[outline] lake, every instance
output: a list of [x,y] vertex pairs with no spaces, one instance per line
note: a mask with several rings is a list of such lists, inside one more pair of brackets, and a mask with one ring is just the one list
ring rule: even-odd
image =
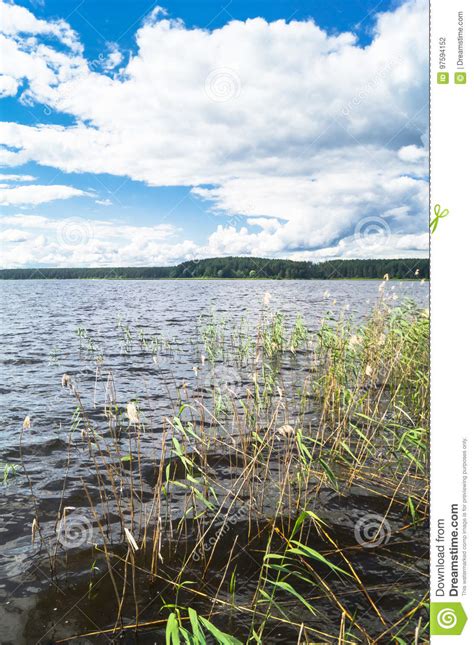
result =
[[[380,281],[255,281],[235,280],[125,281],[24,280],[1,282],[2,381],[0,390],[1,406],[0,462],[19,467],[0,489],[2,551],[0,555],[0,582],[2,643],[54,642],[58,635],[64,638],[91,628],[91,621],[74,612],[68,616],[69,596],[53,585],[45,552],[31,544],[34,510],[31,493],[33,488],[46,532],[52,528],[59,505],[80,509],[89,508],[82,484],[87,480],[94,487],[89,470],[75,455],[67,436],[74,432],[74,413],[78,402],[69,383],[73,382],[96,432],[105,427],[103,408],[112,403],[122,409],[133,400],[145,420],[142,442],[143,456],[150,464],[161,449],[163,420],[177,412],[169,402],[190,400],[199,391],[204,398],[213,396],[217,378],[226,387],[244,391],[253,378],[244,365],[241,371],[227,365],[225,351],[211,368],[203,357],[202,330],[211,320],[216,322],[216,329],[229,325],[241,331],[258,324],[264,310],[282,312],[284,324],[290,327],[301,313],[310,334],[316,332],[324,319],[336,324],[341,317],[361,323],[381,297]],[[382,288],[389,306],[398,306],[408,298],[421,308],[428,307],[429,283],[388,281]],[[284,385],[295,389],[307,374],[297,356],[283,363]],[[80,575],[65,582],[78,590],[88,589]],[[287,642],[284,632],[265,642]],[[82,574],[91,568],[90,558],[81,565]],[[22,472],[21,463],[28,463],[28,477]],[[27,422],[20,445],[23,421],[28,415]],[[311,409],[306,413],[314,417],[318,410]],[[100,622],[100,607],[94,618]],[[234,336],[224,342],[232,344]]]

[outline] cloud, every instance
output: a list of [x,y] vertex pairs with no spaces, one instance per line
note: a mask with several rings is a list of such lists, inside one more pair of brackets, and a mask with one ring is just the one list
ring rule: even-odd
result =
[[0,185],[0,205],[7,206],[16,205],[34,206],[56,200],[68,199],[73,197],[84,196],[91,196],[91,193],[70,186],[60,185],[32,185],[11,187],[5,184]]
[[394,234],[382,228],[379,233],[371,235],[368,241],[355,235],[340,240],[336,245],[312,251],[297,252],[291,255],[293,260],[310,260],[316,262],[339,258],[359,258],[363,257],[378,258],[402,258],[427,257],[429,249],[429,233],[411,234]]
[[32,234],[23,230],[17,229],[8,229],[0,231],[0,241],[4,243],[6,242],[18,244],[24,242],[32,238]]
[[[2,244],[1,267],[12,268],[24,266],[139,266],[150,265],[161,266],[177,264],[182,261],[226,255],[242,254],[257,256],[266,255],[262,249],[267,249],[276,238],[271,235],[280,224],[275,220],[267,220],[268,226],[262,231],[253,234],[245,226],[240,229],[219,226],[206,244],[198,245],[192,240],[181,239],[181,231],[169,223],[152,226],[130,226],[114,220],[96,220],[78,217],[54,219],[39,215],[16,214],[0,217],[0,240]],[[284,254],[290,259],[320,261],[332,258],[356,258],[365,255],[376,258],[399,257],[426,257],[429,242],[428,233],[414,234],[393,233],[390,228],[381,227],[379,220],[373,220],[367,225],[375,228],[375,233],[366,240],[364,227],[359,231],[340,240],[335,245],[312,250],[291,251]],[[252,226],[259,226],[253,219]]]
[[[314,169],[308,178],[285,177],[245,178],[233,179],[216,188],[208,189],[196,188],[194,193],[213,201],[225,212],[243,212],[249,216],[267,215],[276,218],[265,222],[261,218],[249,217],[248,223],[260,226],[263,231],[251,234],[245,229],[239,234],[221,227],[211,237],[210,242],[223,253],[278,254],[299,249],[325,247],[331,242],[336,243],[342,236],[354,234],[361,221],[372,218],[382,222],[393,233],[411,233],[426,229],[426,221],[421,221],[413,214],[424,213],[428,197],[427,184],[423,176],[404,176],[405,168],[395,151],[371,147],[365,152],[356,147],[346,150],[344,155],[322,152],[314,162]],[[360,245],[359,253],[364,255],[364,248]],[[423,168],[419,165],[417,170],[422,174]]]
[[197,247],[192,241],[176,242],[179,230],[171,224],[161,224],[154,226],[134,226],[111,220],[95,220],[87,218],[75,217],[55,219],[39,215],[16,214],[0,217],[0,239],[2,243],[2,267],[41,266],[111,266],[158,264],[173,264],[183,257],[194,258]]
[[409,145],[401,148],[398,153],[399,158],[404,162],[413,163],[426,160],[428,156],[428,151],[424,148],[413,145]]
[[73,29],[63,20],[48,21],[38,19],[27,9],[9,2],[2,1],[0,4],[0,33],[13,37],[29,34],[29,35],[54,36],[60,42],[66,45],[74,51],[82,51],[82,47]]
[[30,175],[18,174],[10,174],[0,173],[0,182],[6,182],[4,181],[13,182],[26,182],[35,181],[36,177]]
[[20,100],[39,103],[73,118],[75,124],[63,127],[50,122],[32,126],[9,123],[0,124],[1,163],[12,166],[33,161],[71,173],[108,173],[141,181],[151,186],[192,186],[194,196],[210,201],[215,212],[241,218],[241,227],[220,227],[210,236],[208,248],[218,253],[232,252],[287,256],[298,252],[341,251],[340,241],[346,240],[346,251],[367,255],[367,248],[350,246],[359,222],[368,217],[382,218],[390,229],[393,246],[385,252],[399,252],[398,241],[408,234],[424,248],[420,235],[426,232],[427,181],[428,9],[426,0],[409,0],[394,10],[377,15],[371,44],[362,47],[353,33],[328,34],[312,21],[268,22],[261,18],[230,22],[215,30],[189,28],[181,21],[169,20],[161,7],[151,13],[136,34],[137,51],[123,67],[118,49],[111,45],[109,61],[102,70],[87,64],[75,34],[62,23],[40,24],[22,13],[9,21],[35,34],[50,33],[71,47],[69,53],[35,41],[25,47],[6,32],[4,73],[26,86]]
[[16,79],[11,76],[6,75],[2,74],[0,77],[0,98],[5,98],[9,96],[15,96],[17,92],[19,83]]
[[112,70],[122,63],[123,59],[123,56],[119,49],[117,45],[112,42],[109,46],[109,51],[107,55],[103,60],[102,63],[103,68],[108,71]]

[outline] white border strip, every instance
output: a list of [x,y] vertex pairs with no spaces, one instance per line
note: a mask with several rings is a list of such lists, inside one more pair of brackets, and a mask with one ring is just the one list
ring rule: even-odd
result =
[[[472,1],[432,0],[431,5],[431,112],[431,182],[430,213],[450,211],[439,223],[431,239],[431,552],[431,573],[432,631],[442,631],[443,616],[437,617],[438,603],[461,602],[468,619],[461,635],[449,635],[452,628],[446,627],[444,642],[449,638],[456,638],[455,643],[474,644],[474,450],[473,415],[469,405],[474,399],[474,325],[471,269],[474,253],[474,161],[471,156],[473,151],[474,25],[474,7]],[[462,35],[462,67],[458,63],[458,35]],[[438,72],[449,73],[449,83],[438,83]],[[444,618],[459,621],[458,608],[453,615],[445,611]],[[461,85],[462,77],[455,77],[458,71],[466,72],[466,83]],[[463,473],[463,457],[467,458],[467,478]],[[442,637],[432,634],[433,643]],[[455,583],[457,570],[459,584]],[[435,619],[438,627],[432,629]],[[443,527],[443,540],[439,538]]]

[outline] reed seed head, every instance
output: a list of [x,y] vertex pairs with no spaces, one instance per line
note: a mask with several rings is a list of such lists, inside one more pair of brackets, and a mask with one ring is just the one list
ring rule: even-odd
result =
[[127,405],[126,409],[126,413],[129,420],[131,424],[140,424],[140,420],[139,413],[136,406],[134,402],[129,402]]

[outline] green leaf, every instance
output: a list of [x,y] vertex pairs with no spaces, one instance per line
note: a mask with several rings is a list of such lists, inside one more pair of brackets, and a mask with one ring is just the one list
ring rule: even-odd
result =
[[172,437],[172,441],[175,449],[175,452],[178,457],[182,457],[183,455],[182,449],[180,444],[176,437]]
[[190,636],[190,634],[184,627],[180,627],[179,630],[180,635],[183,637],[185,645],[195,645],[194,638],[192,642]]
[[326,461],[319,457],[319,461],[324,471],[328,477],[328,478],[337,490],[338,487],[337,480],[333,472],[329,466]]
[[256,630],[252,629],[252,638],[257,644],[258,645],[263,645],[262,641],[260,637],[255,631]]
[[315,611],[313,607],[308,603],[304,597],[295,590],[293,586],[286,582],[280,581],[276,581],[268,580],[269,583],[272,584],[283,591],[289,593],[295,597],[314,615]]
[[358,464],[358,459],[355,455],[350,449],[348,445],[347,445],[345,441],[341,440],[340,443],[340,444],[350,455]]
[[290,539],[290,541],[293,537],[298,531],[300,527],[304,522],[308,515],[306,511],[302,511],[301,513],[296,520],[291,533]]
[[183,411],[189,406],[183,403],[180,407],[177,415],[179,418],[183,412]]
[[348,576],[352,577],[350,573],[333,564],[318,552],[306,545],[295,540],[292,540],[291,545],[295,544],[297,547],[292,547],[288,549],[288,553],[293,553],[305,556],[317,560],[321,562],[333,570]]
[[188,613],[192,629],[193,636],[197,641],[201,645],[206,645],[206,642],[204,634],[199,623],[199,618],[196,611],[192,608],[188,608]]
[[192,490],[197,497],[208,509],[212,510],[215,508],[213,504],[207,500],[199,490],[194,487],[191,487]]
[[411,497],[408,497],[407,503],[412,519],[415,524],[416,521],[416,510],[413,501]]
[[241,641],[221,631],[210,622],[201,616],[199,616],[199,620],[204,626],[212,635],[217,641],[221,645],[244,645]]
[[165,635],[166,639],[166,645],[180,645],[179,625],[175,614],[174,612],[169,615],[166,627],[166,631]]

